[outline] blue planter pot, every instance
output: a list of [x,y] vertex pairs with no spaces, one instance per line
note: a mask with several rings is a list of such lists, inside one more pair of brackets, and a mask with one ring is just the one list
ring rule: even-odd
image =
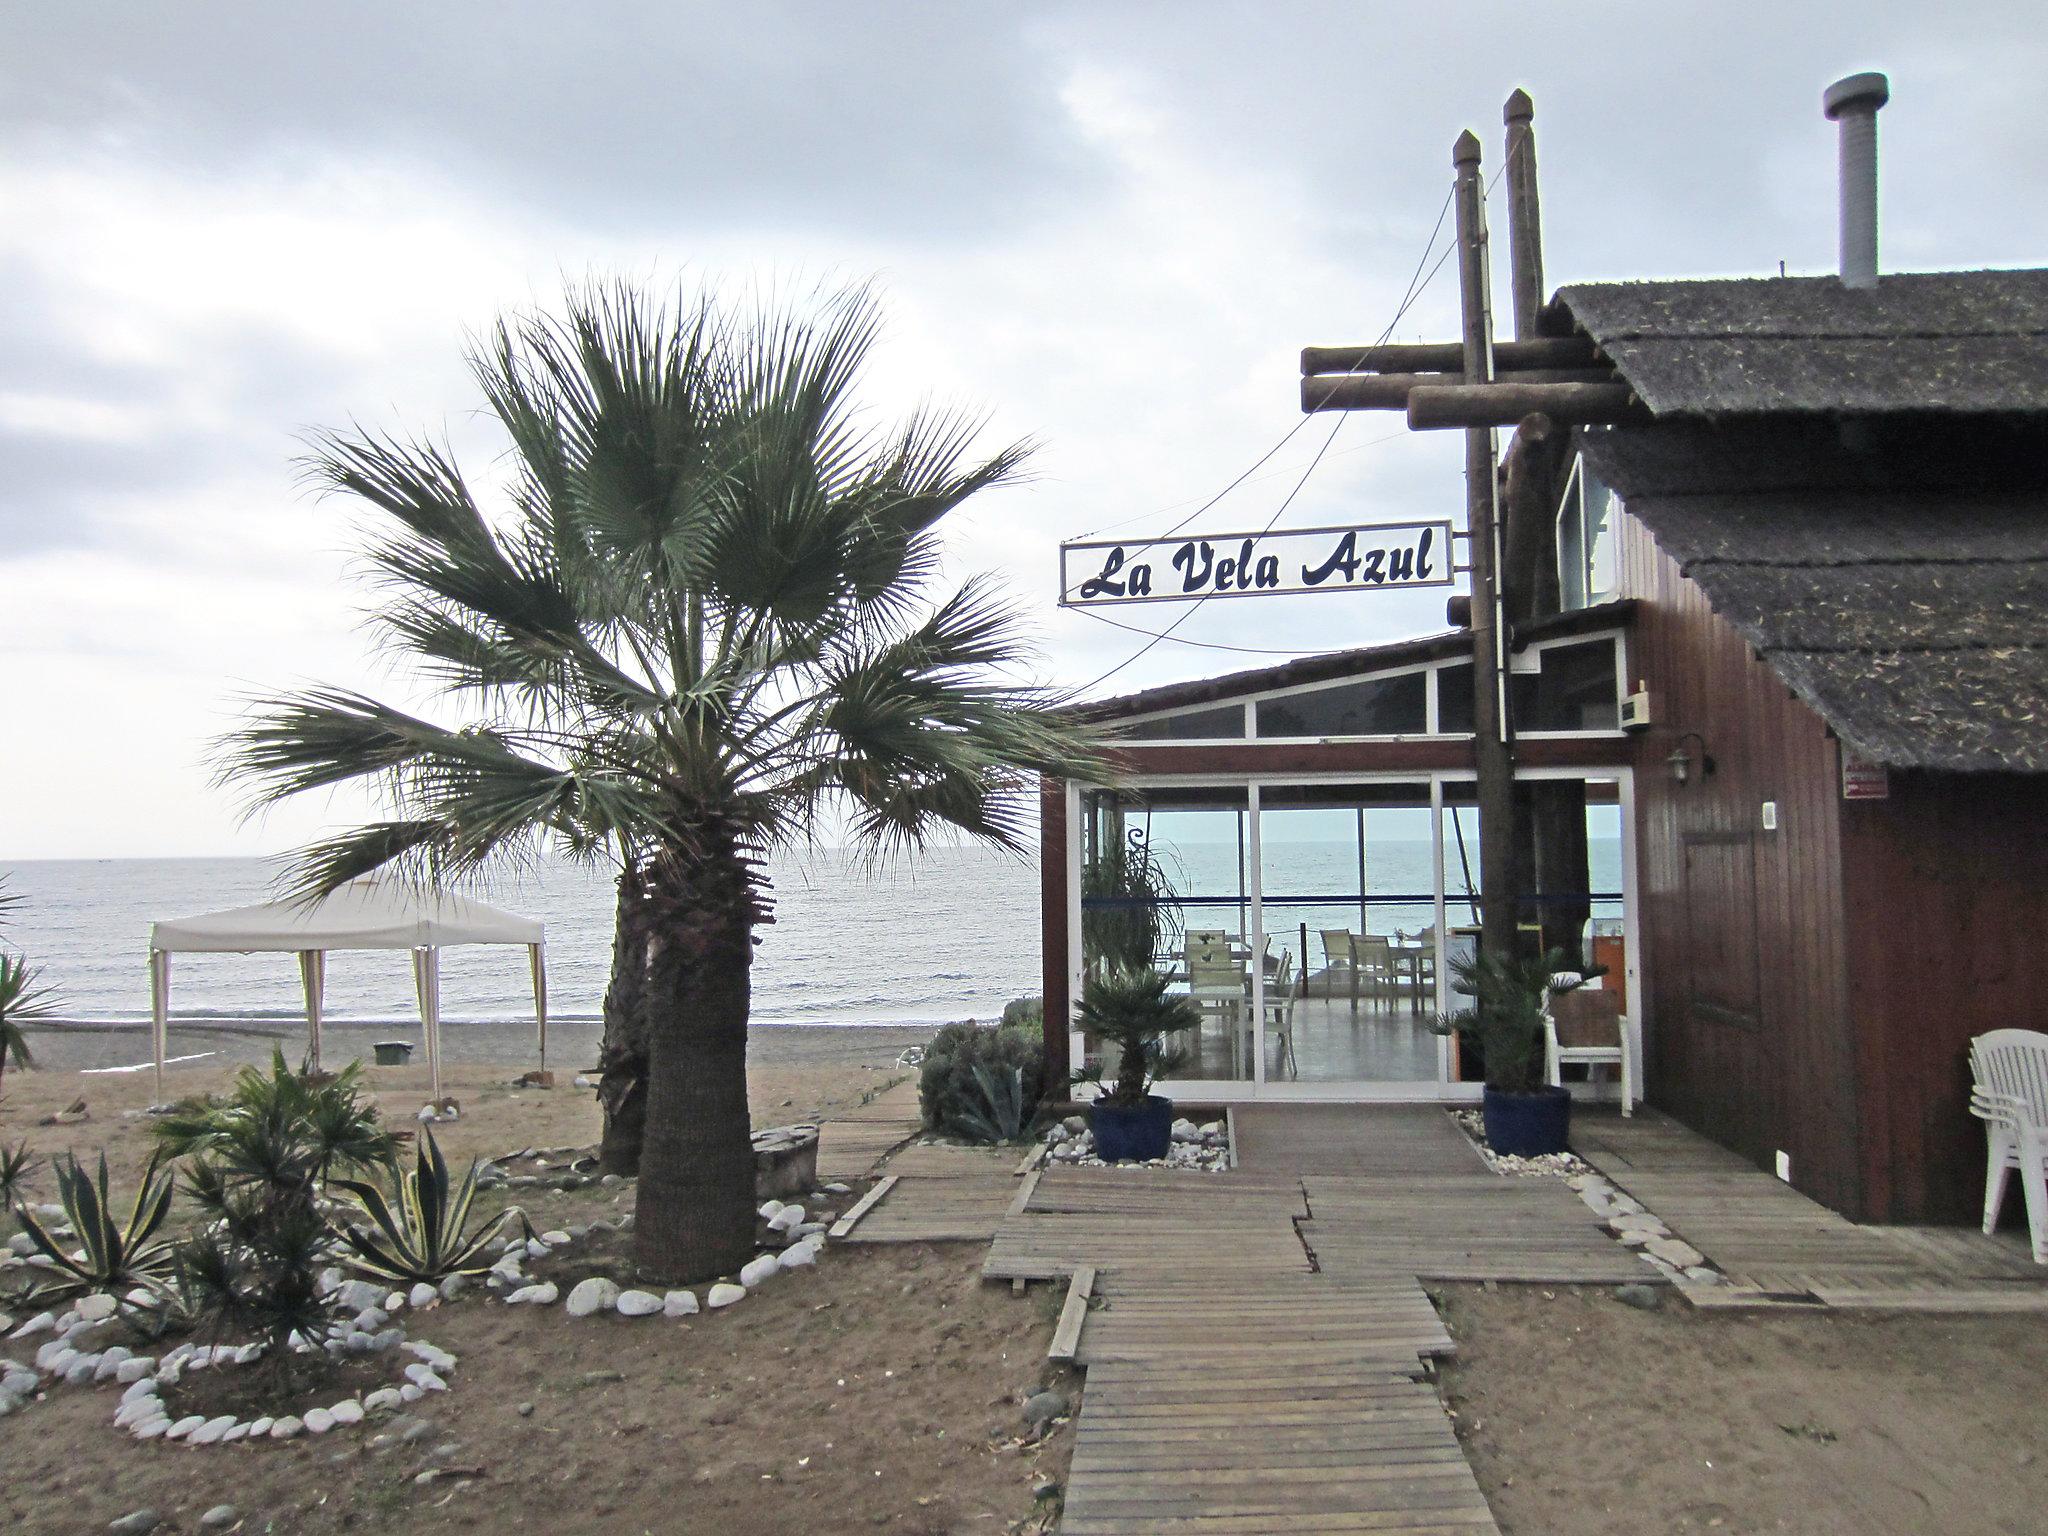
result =
[[1143,1106],[1131,1108],[1097,1102],[1090,1108],[1090,1121],[1097,1156],[1109,1162],[1132,1160],[1143,1161],[1164,1158],[1170,1149],[1173,1118],[1173,1101],[1158,1095],[1149,1095]]
[[1566,1089],[1547,1085],[1530,1094],[1499,1093],[1489,1087],[1483,1092],[1482,1117],[1488,1144],[1496,1154],[1530,1157],[1565,1151],[1569,1132],[1571,1097]]

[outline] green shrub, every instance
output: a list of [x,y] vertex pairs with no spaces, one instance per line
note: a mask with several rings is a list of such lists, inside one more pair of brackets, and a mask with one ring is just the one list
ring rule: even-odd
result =
[[1007,1003],[1003,1010],[1001,1022],[1004,1027],[1042,1029],[1044,1014],[1043,997],[1034,995],[1016,998]]
[[920,1102],[923,1124],[928,1131],[973,1137],[973,1125],[988,1114],[988,1100],[975,1078],[976,1067],[985,1068],[1000,1082],[1013,1070],[1020,1075],[1023,1105],[1035,1106],[1043,1094],[1044,1060],[1042,1032],[1035,1026],[985,1026],[970,1021],[943,1026],[927,1047],[920,1073]]

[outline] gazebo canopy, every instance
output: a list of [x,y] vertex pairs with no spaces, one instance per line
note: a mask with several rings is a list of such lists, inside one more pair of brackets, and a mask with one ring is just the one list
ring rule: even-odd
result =
[[152,950],[232,953],[350,949],[417,949],[469,944],[537,944],[544,941],[542,921],[518,915],[449,892],[416,892],[388,883],[359,879],[314,902],[276,901],[153,923],[151,941]]
[[404,950],[411,951],[434,1099],[440,1100],[439,950],[452,945],[511,944],[526,946],[530,956],[541,1057],[545,1063],[546,1005],[543,923],[450,892],[413,890],[398,884],[368,879],[351,882],[317,901],[281,900],[153,923],[151,934],[152,1009],[157,1098],[162,1100],[162,1070],[168,1043],[169,956],[174,952],[244,953],[291,952],[299,957],[314,1064],[319,1065],[326,952],[333,950]]

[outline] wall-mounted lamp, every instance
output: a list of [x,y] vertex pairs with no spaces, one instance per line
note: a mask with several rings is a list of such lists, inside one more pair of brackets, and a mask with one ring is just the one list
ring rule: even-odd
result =
[[1716,772],[1716,762],[1713,756],[1706,751],[1704,740],[1697,732],[1688,731],[1682,734],[1673,750],[1666,759],[1672,781],[1682,786],[1690,780],[1692,760],[1686,746],[1687,741],[1698,742],[1702,777],[1710,777]]

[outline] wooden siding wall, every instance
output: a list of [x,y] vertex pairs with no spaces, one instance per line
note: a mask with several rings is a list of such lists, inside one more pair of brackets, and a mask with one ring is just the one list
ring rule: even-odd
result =
[[[1635,521],[1623,515],[1619,532],[1622,595],[1641,599],[1629,648],[1630,672],[1650,687],[1653,725],[1637,742],[1638,876],[1648,1014],[1646,1080],[1651,1101],[1770,1170],[1779,1150],[1790,1154],[1794,1186],[1836,1208],[1854,1214],[1861,1203],[1855,1058],[1848,1026],[1837,747],[1821,719],[1792,696]],[[1674,784],[1665,761],[1687,731],[1698,732],[1717,765],[1713,776],[1702,775],[1700,742],[1687,740],[1693,775],[1685,785]],[[1762,830],[1763,802],[1777,803],[1778,830]]]
[[1849,911],[1850,1005],[1858,1021],[1864,1133],[1864,1216],[1877,1220],[1975,1222],[1981,1210],[1986,1138],[1969,1112],[1969,1037],[2001,1026],[2048,1030],[2048,987],[2043,986],[2040,956],[2048,928],[2048,782],[2032,777],[1893,774],[1889,799],[1844,805],[1844,878]]

